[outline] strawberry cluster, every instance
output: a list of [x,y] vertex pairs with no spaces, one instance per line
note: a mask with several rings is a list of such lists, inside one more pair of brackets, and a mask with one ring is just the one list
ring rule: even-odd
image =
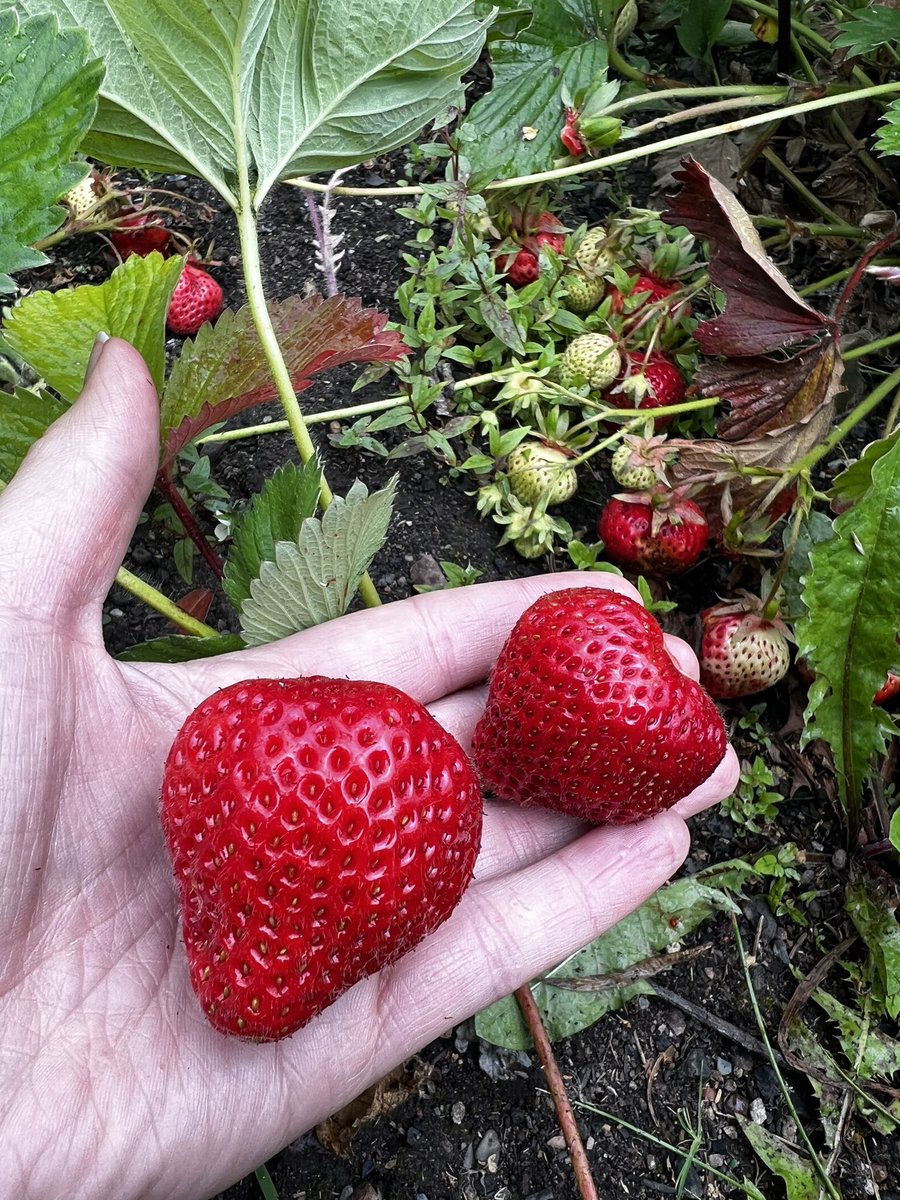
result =
[[385,684],[318,677],[242,681],[209,697],[187,718],[168,753],[162,787],[162,824],[179,894],[190,979],[207,1019],[219,1031],[262,1042],[290,1036],[360,980],[399,959],[450,916],[471,881],[482,834],[481,783],[500,798],[527,806],[542,805],[595,821],[629,823],[670,807],[710,775],[725,753],[725,730],[714,706],[700,687],[679,672],[665,650],[661,629],[638,603],[602,588],[577,588],[543,597],[516,624],[492,672],[488,702],[474,737],[474,767],[454,738],[416,700]]

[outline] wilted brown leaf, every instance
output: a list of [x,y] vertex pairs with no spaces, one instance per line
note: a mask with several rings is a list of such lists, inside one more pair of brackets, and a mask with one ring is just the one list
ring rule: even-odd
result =
[[396,1068],[348,1104],[316,1127],[316,1135],[324,1147],[340,1157],[347,1154],[355,1134],[363,1123],[374,1120],[395,1108],[415,1093],[430,1073],[430,1069],[417,1060],[411,1060]]
[[670,208],[662,217],[671,224],[686,226],[695,236],[709,243],[711,281],[726,294],[725,310],[720,316],[699,324],[694,335],[703,354],[735,356],[763,355],[832,332],[834,323],[803,300],[769,258],[749,216],[725,185],[711,176],[699,163],[689,157],[674,178],[682,184],[680,192],[670,200]]
[[833,399],[839,390],[843,373],[843,363],[835,338],[828,337],[786,358],[779,359],[763,356],[711,360],[703,364],[694,377],[694,388],[704,397],[719,396],[731,409],[717,426],[717,433],[728,442],[736,442],[794,424],[828,403],[831,412]]

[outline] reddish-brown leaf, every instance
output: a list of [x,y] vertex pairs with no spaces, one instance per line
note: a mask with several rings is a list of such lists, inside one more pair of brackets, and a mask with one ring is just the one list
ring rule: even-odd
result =
[[727,188],[690,157],[673,177],[682,184],[680,192],[670,200],[670,209],[662,215],[670,224],[686,226],[696,237],[709,243],[710,280],[725,293],[726,302],[723,314],[699,325],[694,335],[703,354],[733,356],[761,355],[809,340],[833,329],[833,322],[804,301],[770,260],[746,211]]
[[700,367],[694,378],[694,386],[700,395],[706,397],[718,396],[730,406],[730,411],[718,424],[717,433],[728,442],[736,442],[796,423],[833,399],[839,389],[843,371],[843,364],[835,338],[828,337],[785,358],[778,359],[762,356],[709,360]]
[[[163,439],[162,470],[166,470],[189,442],[211,426],[256,405],[276,399],[277,391],[248,307],[233,312],[226,309],[215,324],[203,326],[194,342],[187,341],[166,385],[161,412]],[[305,298],[295,296],[269,304],[273,325],[296,393],[306,389],[317,372],[349,362],[393,362],[409,353],[398,333],[384,329],[388,317],[377,310],[362,307],[359,299],[340,295],[325,299],[316,295]]]

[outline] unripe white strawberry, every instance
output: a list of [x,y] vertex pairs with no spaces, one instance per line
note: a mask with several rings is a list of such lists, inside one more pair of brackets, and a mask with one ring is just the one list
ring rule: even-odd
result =
[[628,0],[620,10],[617,16],[613,30],[613,44],[617,46],[633,33],[638,21],[639,14],[637,0]]
[[538,441],[529,440],[522,443],[511,452],[507,460],[507,475],[511,491],[516,498],[526,505],[534,505],[544,500],[547,506],[562,504],[573,496],[577,487],[577,476],[575,468],[571,466],[571,455],[561,448]]
[[625,436],[611,457],[611,472],[617,483],[629,490],[642,492],[651,490],[658,484],[668,484],[665,467],[677,457],[677,452],[670,448],[664,435],[646,438],[631,434]]
[[768,620],[742,602],[727,602],[713,606],[701,612],[700,679],[709,694],[718,699],[730,699],[753,694],[771,687],[786,674],[789,664],[789,647],[784,622]]
[[558,361],[558,378],[563,387],[570,388],[584,381],[593,389],[600,390],[609,387],[618,376],[621,368],[621,357],[612,339],[605,334],[589,333],[578,336],[569,343]]
[[98,197],[94,189],[94,176],[93,172],[63,195],[62,199],[68,208],[73,218],[80,219],[95,206]]
[[575,252],[576,263],[587,276],[597,276],[611,270],[615,261],[615,255],[610,245],[606,229],[601,226],[596,226],[587,230]]
[[573,272],[565,277],[567,293],[567,307],[572,311],[578,314],[583,315],[593,311],[599,304],[603,298],[605,290],[605,283],[601,278],[589,276],[581,272]]

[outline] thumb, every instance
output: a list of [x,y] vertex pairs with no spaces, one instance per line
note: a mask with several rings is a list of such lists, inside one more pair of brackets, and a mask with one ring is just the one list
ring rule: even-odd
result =
[[30,616],[55,615],[103,602],[122,559],[157,470],[159,453],[159,405],[150,373],[139,353],[123,340],[98,340],[81,396],[31,448],[0,500],[0,595]]

